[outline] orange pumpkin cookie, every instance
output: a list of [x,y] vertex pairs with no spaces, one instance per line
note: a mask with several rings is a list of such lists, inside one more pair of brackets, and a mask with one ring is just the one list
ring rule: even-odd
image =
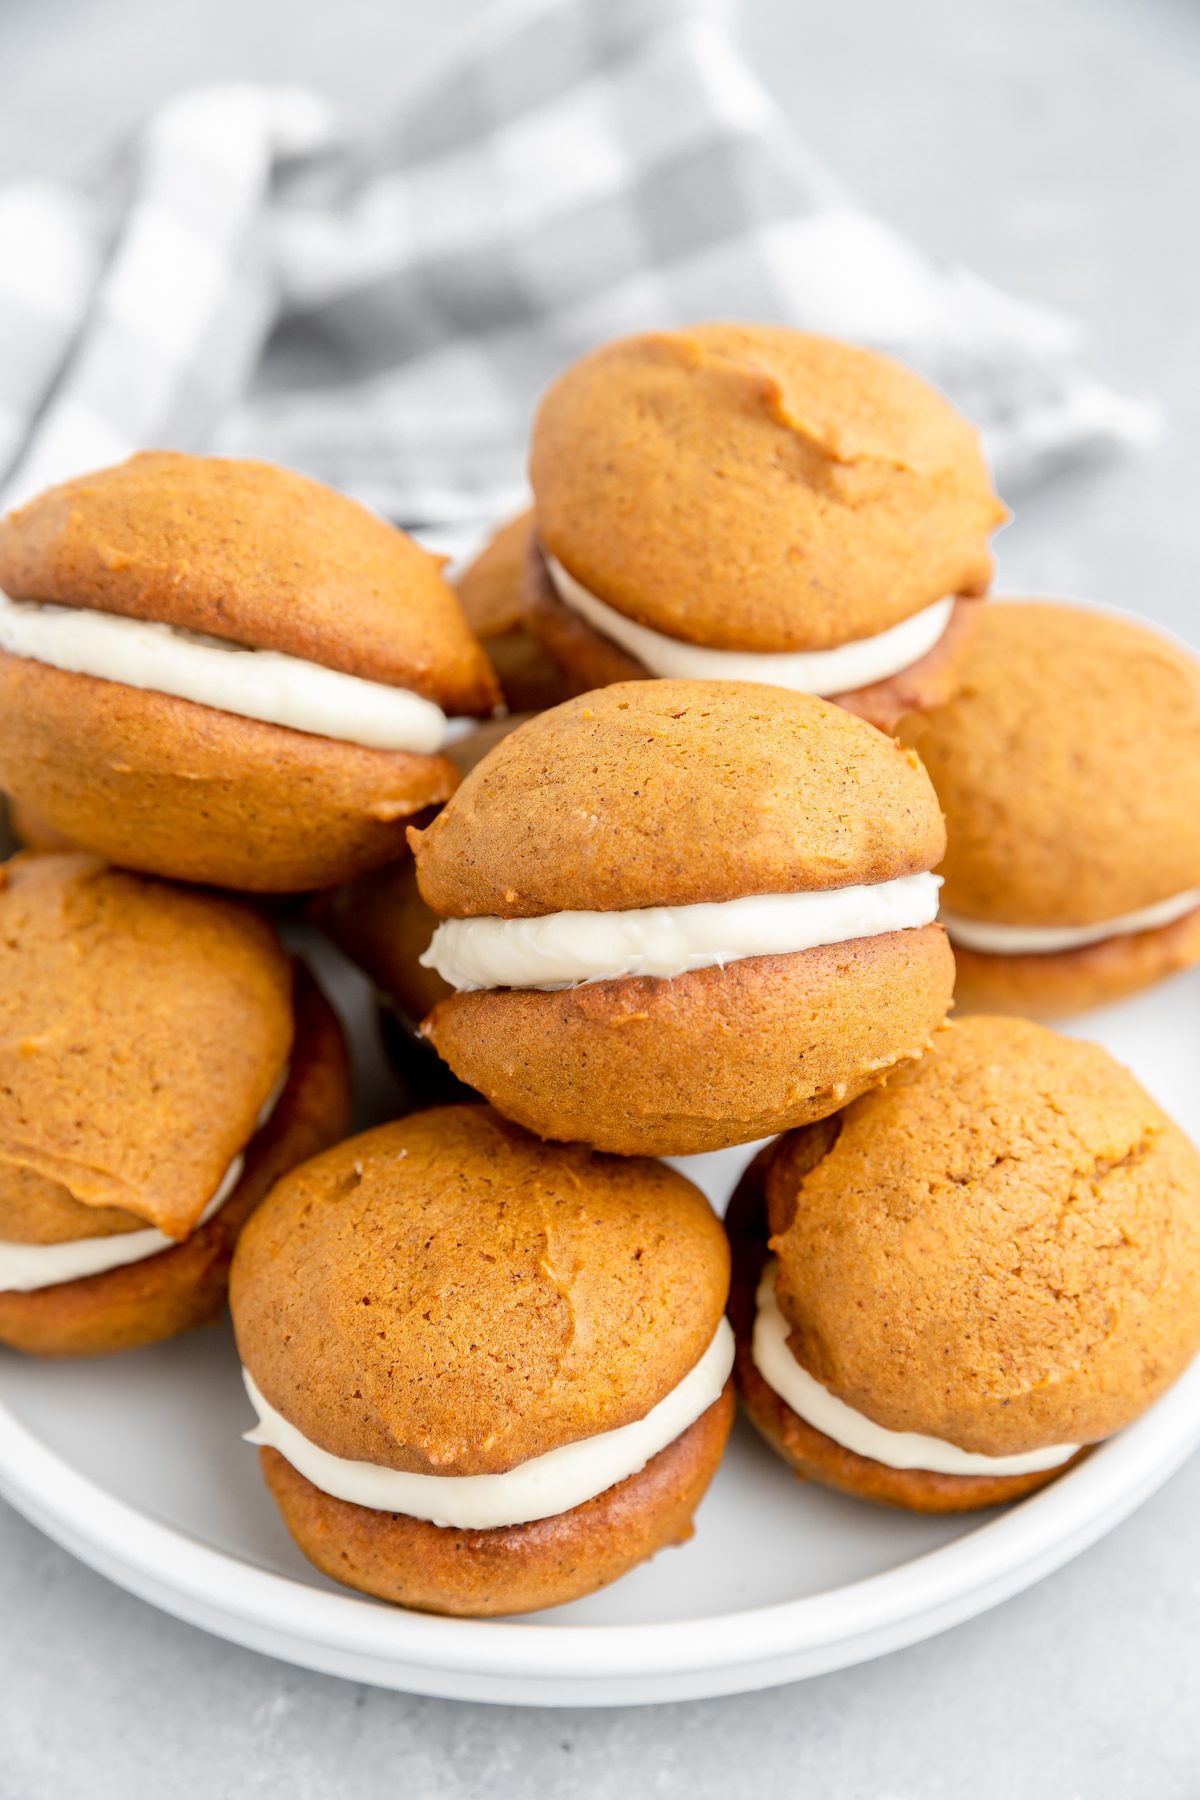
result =
[[681,1176],[654,1161],[600,1157],[580,1147],[547,1146],[482,1106],[426,1111],[348,1141],[281,1180],[241,1234],[230,1297],[267,1478],[296,1542],[326,1573],[375,1595],[427,1610],[478,1615],[532,1610],[594,1591],[660,1548],[691,1535],[691,1517],[719,1461],[732,1417],[732,1336],[722,1318],[730,1271],[725,1233],[701,1194]]
[[832,697],[887,730],[910,707],[936,704],[952,695],[978,609],[957,603],[985,593],[993,571],[987,537],[1006,515],[993,490],[975,432],[933,389],[886,356],[780,326],[708,323],[673,332],[648,333],[604,345],[568,369],[549,390],[535,422],[531,459],[536,525],[545,560],[528,577],[526,621],[566,673],[598,682],[642,675],[765,681]]
[[1106,1052],[1017,1019],[974,1016],[939,1036],[935,1053],[832,1119],[784,1138],[749,1173],[730,1212],[740,1391],[755,1425],[798,1472],[868,1498],[925,1511],[965,1510],[1018,1496],[1062,1473],[1085,1449],[1135,1419],[1182,1371],[1200,1343],[1200,1158],[1186,1138]]
[[452,793],[458,776],[441,750],[447,714],[489,714],[500,697],[494,676],[433,556],[359,505],[301,476],[263,464],[155,452],[54,488],[0,524],[0,781],[53,830],[120,863],[162,875],[246,890],[286,892],[331,885],[397,855],[408,818]]

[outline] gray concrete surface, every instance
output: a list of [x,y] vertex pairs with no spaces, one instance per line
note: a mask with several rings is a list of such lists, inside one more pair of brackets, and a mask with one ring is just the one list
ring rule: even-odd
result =
[[[0,1506],[0,1800],[149,1800],[337,1799],[648,1795],[809,1797],[813,1800],[1127,1800],[1194,1800],[1200,1793],[1200,1468],[1196,1460],[1130,1521],[1069,1568],[979,1621],[880,1662],[772,1693],[644,1710],[560,1714],[465,1706],[363,1689],[270,1662],[166,1619],[94,1576]],[[1076,592],[1145,611],[1195,638],[1200,415],[1200,11],[1187,0],[821,0],[746,0],[742,34],[748,53],[806,140],[866,200],[929,248],[1027,296],[1072,309],[1091,321],[1100,367],[1111,380],[1164,399],[1171,431],[1152,456],[1071,474],[1018,501],[1018,518],[1000,540],[1005,584]],[[373,116],[479,7],[470,0],[69,0],[0,0],[0,171],[50,167],[81,154],[135,111],[189,80],[238,75],[316,83],[358,117]]]

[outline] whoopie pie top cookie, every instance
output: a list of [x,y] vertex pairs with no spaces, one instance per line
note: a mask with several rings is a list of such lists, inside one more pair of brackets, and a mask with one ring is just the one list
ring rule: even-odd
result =
[[[580,1147],[546,1146],[482,1106],[462,1106],[415,1114],[346,1142],[281,1180],[242,1234],[233,1269],[231,1302],[242,1360],[265,1406],[328,1456],[421,1476],[500,1476],[554,1450],[645,1419],[698,1366],[720,1331],[730,1271],[725,1233],[702,1194],[675,1171],[651,1161],[601,1158]],[[730,1369],[731,1346],[708,1402],[716,1399]]]
[[1001,1009],[1010,999],[1046,1016],[1116,997],[1200,956],[1200,665],[1176,644],[1134,621],[1077,606],[1037,601],[989,605],[966,664],[959,698],[923,717],[904,720],[899,735],[918,749],[939,794],[948,831],[941,915],[963,960],[964,997]]
[[489,714],[499,697],[485,657],[468,628],[436,557],[350,498],[302,475],[264,463],[151,451],[51,489],[0,521],[0,589],[13,600],[43,602],[167,625],[254,650],[278,652],[309,664],[417,694],[451,714]]
[[1018,1019],[974,1016],[940,1035],[935,1052],[821,1126],[815,1161],[799,1131],[768,1175],[768,1209],[778,1267],[775,1294],[791,1358],[818,1388],[875,1428],[873,1456],[888,1460],[888,1434],[915,1434],[984,1458],[1014,1458],[1059,1449],[1058,1462],[1134,1420],[1181,1372],[1200,1343],[1200,1155],[1132,1077],[1101,1049]]
[[153,1225],[168,1238],[185,1239],[215,1197],[280,1083],[293,1043],[292,970],[273,929],[251,909],[116,870],[87,855],[20,856],[0,870],[0,1239],[7,1243],[58,1243]]
[[[975,431],[931,387],[887,357],[837,341],[776,326],[709,323],[674,332],[648,333],[606,344],[569,368],[550,388],[535,423],[530,462],[537,526],[559,599],[596,630],[653,675],[761,680],[826,695],[849,695],[886,682],[930,657],[947,632],[957,596],[982,596],[992,576],[988,534],[1007,516],[993,490]],[[938,678],[935,696],[952,691]]]

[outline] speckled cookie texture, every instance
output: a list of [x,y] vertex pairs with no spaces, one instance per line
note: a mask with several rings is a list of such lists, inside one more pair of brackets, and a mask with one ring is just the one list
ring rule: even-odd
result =
[[[414,691],[451,713],[488,715],[500,697],[494,674],[435,558],[358,504],[308,479],[266,464],[151,452],[53,489],[0,522],[0,588],[18,600],[47,601],[165,623]],[[446,757],[367,748],[254,720],[137,687],[2,654],[0,671],[0,781],[54,831],[121,864],[168,877],[246,890],[297,892],[350,879],[400,854],[406,820],[452,793],[458,773]]]
[[994,494],[975,430],[919,378],[877,353],[784,327],[709,323],[674,332],[649,333],[604,345],[569,368],[548,391],[535,424],[530,464],[539,533],[547,547],[593,595],[662,634],[716,648],[764,652],[820,650],[879,633],[945,595],[985,593],[993,572],[987,537],[1006,514]]
[[281,1181],[242,1235],[230,1293],[240,1352],[264,1396],[311,1441],[332,1454],[426,1474],[498,1474],[548,1450],[643,1418],[701,1358],[719,1322],[728,1290],[728,1248],[720,1223],[697,1188],[661,1163],[599,1157],[580,1147],[546,1146],[484,1107],[464,1106],[416,1114],[348,1141]]
[[49,490],[0,522],[0,589],[16,599],[51,601],[159,621],[297,657],[368,679],[412,689],[454,713],[489,713],[498,696],[487,664],[440,569],[439,560],[356,502],[309,478],[268,464],[154,451]]
[[757,683],[665,680],[619,684],[572,700],[528,722],[496,747],[424,833],[411,832],[424,899],[443,917],[531,917],[564,910],[606,910],[725,901],[749,894],[784,893],[880,882],[932,867],[943,854],[944,830],[935,795],[917,757],[829,702]]
[[[340,1024],[308,970],[296,964],[294,994],[295,1031],[285,1086],[270,1116],[245,1145],[243,1174],[225,1204],[181,1243],[135,1263],[28,1292],[0,1291],[0,1343],[42,1358],[97,1356],[143,1347],[218,1319],[224,1307],[234,1246],[243,1224],[280,1176],[342,1137],[350,1117],[351,1083],[349,1057]],[[113,1208],[90,1208],[73,1199],[68,1189],[26,1169],[0,1171],[0,1237],[27,1243],[145,1228],[145,1220]]]
[[934,1055],[846,1109],[834,1146],[793,1185],[794,1216],[784,1229],[786,1195],[770,1196],[780,1270],[777,1291],[798,1360],[836,1396],[887,1429],[938,1436],[971,1452],[1004,1457],[1056,1443],[1095,1443],[1136,1418],[1182,1371],[1200,1343],[1200,1155],[1131,1077],[1099,1047],[1058,1036],[1025,1020],[976,1016],[945,1032]]
[[802,1480],[811,1480],[875,1503],[923,1513],[962,1513],[1015,1500],[1049,1483],[1088,1452],[1051,1471],[1016,1475],[953,1475],[922,1469],[898,1469],[847,1449],[803,1418],[765,1381],[752,1356],[758,1288],[769,1253],[768,1191],[774,1203],[775,1224],[780,1230],[792,1219],[798,1183],[828,1152],[836,1140],[841,1120],[835,1115],[808,1128],[786,1134],[759,1152],[742,1176],[724,1217],[734,1259],[728,1312],[736,1338],[735,1379],[743,1409],[761,1435]]
[[[115,870],[88,856],[20,856],[0,871],[0,1192],[12,1200],[14,1231],[3,1226],[7,1205],[0,1201],[0,1236],[56,1242],[63,1193],[82,1207],[114,1209],[181,1239],[188,1234],[245,1142],[290,1055],[293,1038],[292,977],[287,958],[271,926],[247,908]],[[43,1234],[30,1223],[30,1184],[56,1187]]]

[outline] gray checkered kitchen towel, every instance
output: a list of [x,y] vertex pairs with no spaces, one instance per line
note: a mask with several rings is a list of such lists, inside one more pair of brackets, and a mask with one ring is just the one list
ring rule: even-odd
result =
[[153,445],[264,457],[312,473],[436,539],[500,517],[522,503],[528,422],[539,391],[562,365],[611,335],[709,317],[779,320],[888,349],[934,381],[982,428],[1001,483],[1034,475],[1048,460],[1153,436],[1154,409],[1111,392],[1088,373],[1074,323],[1006,296],[963,270],[940,267],[855,203],[796,145],[769,98],[735,53],[719,11],[702,0],[528,0],[487,13],[370,141],[350,139],[315,95],[251,86],[198,89],[167,104],[77,182],[16,182],[0,192],[0,462],[8,505],[53,482]]

